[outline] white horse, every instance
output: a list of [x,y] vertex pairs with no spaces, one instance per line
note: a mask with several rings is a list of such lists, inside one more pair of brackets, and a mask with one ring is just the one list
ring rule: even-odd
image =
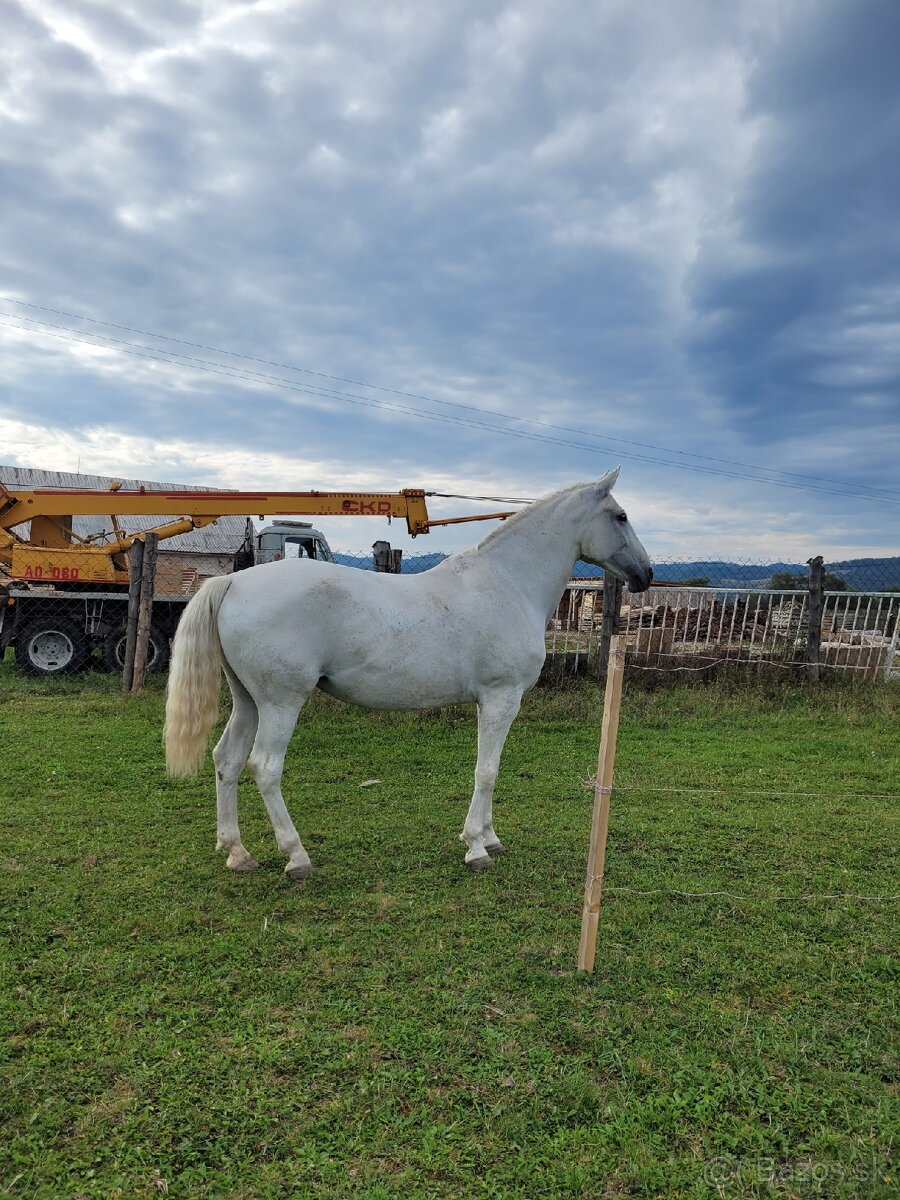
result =
[[474,792],[460,839],[467,844],[466,863],[476,872],[492,865],[491,855],[505,852],[493,826],[492,799],[502,748],[523,696],[537,681],[545,656],[545,630],[579,558],[600,565],[627,582],[632,591],[644,591],[652,577],[652,567],[624,512],[610,494],[618,469],[595,482],[579,484],[536,501],[498,527],[473,548],[452,555],[428,572],[408,576],[370,573],[311,559],[284,560],[208,581],[187,606],[174,642],[166,711],[165,741],[168,771],[176,775],[196,774],[217,716],[222,668],[233,696],[233,711],[213,755],[216,771],[218,849],[227,851],[227,867],[241,872],[258,866],[242,844],[237,819],[237,785],[246,761],[262,795],[290,878],[305,879],[314,872],[279,790],[285,755],[302,706],[316,687],[344,701],[381,709],[419,709],[473,701],[478,710],[478,745]]

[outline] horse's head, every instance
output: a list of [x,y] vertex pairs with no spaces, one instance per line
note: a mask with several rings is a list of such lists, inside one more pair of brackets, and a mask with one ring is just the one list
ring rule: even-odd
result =
[[588,485],[591,504],[590,516],[585,525],[580,544],[580,557],[586,561],[602,566],[628,585],[631,592],[642,592],[649,586],[653,573],[651,563],[626,514],[612,496],[611,491],[620,471],[617,467],[595,483]]

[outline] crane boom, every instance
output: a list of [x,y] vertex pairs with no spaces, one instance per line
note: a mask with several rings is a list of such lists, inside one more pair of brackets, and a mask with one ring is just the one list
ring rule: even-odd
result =
[[[412,537],[430,532],[424,489],[408,489],[397,492],[247,491],[228,490],[206,491],[127,489],[114,485],[109,490],[44,488],[24,490],[10,489],[0,484],[0,564],[13,579],[124,583],[129,580],[125,555],[134,541],[149,530],[126,534],[117,525],[118,516],[150,516],[169,519],[152,531],[164,539],[213,523],[220,517],[234,515],[267,517],[304,516],[375,516],[403,518]],[[73,530],[73,518],[80,516],[108,516],[113,526],[113,541],[79,537]],[[16,526],[31,522],[27,539],[16,532]]]
[[[218,517],[228,515],[282,516],[286,515],[347,516],[379,516],[404,518],[411,536],[428,533],[429,522],[424,489],[404,489],[398,492],[359,492],[205,491],[125,490],[52,489],[12,490],[4,488],[0,495],[0,528],[8,530],[23,522],[47,519],[58,521],[75,516],[115,514],[190,517]],[[31,543],[37,541],[32,530]]]
[[[117,524],[120,516],[150,516],[169,519],[152,530],[163,540],[212,523],[224,516],[284,517],[289,516],[374,516],[403,519],[411,537],[429,533],[431,527],[481,519],[503,519],[509,512],[430,521],[423,488],[408,488],[396,492],[324,491],[153,490],[145,488],[126,489],[115,483],[107,490],[50,488],[11,489],[0,483],[0,565],[13,579],[40,580],[50,578],[73,582],[83,581],[128,583],[127,563],[124,557],[132,543],[150,530],[127,533]],[[75,516],[108,516],[112,526],[111,535],[78,536],[72,527]],[[31,523],[27,539],[15,531],[24,522]],[[62,553],[67,557],[52,564],[49,557]]]

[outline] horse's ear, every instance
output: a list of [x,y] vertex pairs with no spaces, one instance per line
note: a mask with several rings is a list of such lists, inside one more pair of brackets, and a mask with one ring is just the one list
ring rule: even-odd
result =
[[606,473],[595,485],[597,493],[599,498],[605,498],[609,493],[616,482],[620,471],[620,466]]

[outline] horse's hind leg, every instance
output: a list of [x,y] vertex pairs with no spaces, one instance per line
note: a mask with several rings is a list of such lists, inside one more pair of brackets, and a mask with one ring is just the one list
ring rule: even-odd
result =
[[266,806],[279,848],[289,859],[284,871],[293,879],[309,878],[315,871],[307,853],[301,842],[284,802],[280,786],[285,756],[302,704],[260,704],[258,730],[249,761],[249,767],[254,776]]
[[225,670],[233,700],[233,709],[222,736],[212,753],[216,771],[217,815],[217,849],[229,852],[226,864],[231,870],[244,871],[255,869],[258,864],[242,845],[237,818],[237,792],[239,778],[248,758],[257,730],[257,707],[249,693],[227,664]]
[[460,839],[467,844],[466,863],[473,871],[480,871],[492,865],[491,853],[503,853],[504,849],[493,828],[492,811],[492,799],[502,751],[510,727],[519,710],[521,699],[521,691],[501,690],[484,695],[478,705],[478,751],[475,778],[475,789]]

